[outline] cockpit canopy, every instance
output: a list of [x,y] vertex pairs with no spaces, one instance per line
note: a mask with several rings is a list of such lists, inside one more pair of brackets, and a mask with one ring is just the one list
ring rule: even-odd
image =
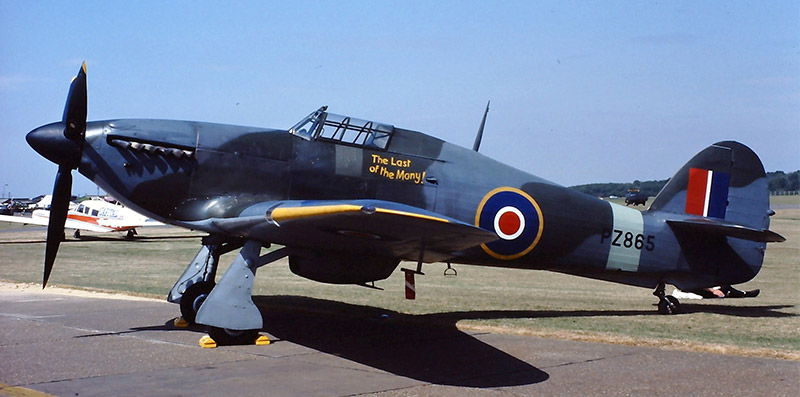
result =
[[366,147],[385,150],[388,145],[394,131],[394,126],[325,112],[328,106],[323,106],[293,126],[289,131],[292,134],[307,140],[322,140],[349,145]]

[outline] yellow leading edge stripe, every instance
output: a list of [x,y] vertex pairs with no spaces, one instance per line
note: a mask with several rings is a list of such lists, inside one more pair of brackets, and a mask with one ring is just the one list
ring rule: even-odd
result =
[[[292,207],[286,208],[278,207],[271,212],[272,219],[279,222],[302,218],[319,216],[349,212],[361,212],[363,206],[348,204],[342,204],[340,205],[329,205],[305,207]],[[403,211],[379,208],[375,208],[375,213],[379,213],[404,216],[445,223],[449,223],[447,219]]]

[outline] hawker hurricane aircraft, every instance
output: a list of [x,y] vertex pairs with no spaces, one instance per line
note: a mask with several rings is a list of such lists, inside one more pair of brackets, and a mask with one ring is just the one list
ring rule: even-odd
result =
[[[470,150],[418,132],[386,124],[333,114],[323,106],[287,129],[271,129],[185,121],[126,119],[87,122],[86,68],[84,63],[70,88],[62,120],[30,131],[26,139],[37,152],[58,165],[46,248],[43,284],[47,283],[61,238],[71,189],[71,172],[74,168],[132,209],[164,223],[207,232],[202,247],[168,295],[170,301],[180,303],[182,315],[188,321],[208,325],[211,337],[222,343],[252,339],[262,327],[262,316],[250,297],[256,268],[287,256],[292,273],[323,283],[366,285],[387,278],[403,260],[417,261],[417,274],[424,263],[437,262],[553,271],[654,289],[660,313],[676,313],[679,301],[665,294],[665,283],[687,290],[743,283],[755,277],[762,264],[767,243],[785,240],[769,229],[770,210],[766,176],[758,156],[745,145],[730,141],[716,143],[700,151],[677,172],[644,212],[603,201],[500,163],[479,153],[480,135]],[[215,277],[220,255],[239,249],[237,257],[219,281]],[[282,247],[262,255],[262,249],[273,243]]]

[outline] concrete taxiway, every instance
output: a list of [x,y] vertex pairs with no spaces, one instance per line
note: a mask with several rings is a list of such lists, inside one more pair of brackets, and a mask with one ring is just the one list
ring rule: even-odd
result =
[[264,331],[274,342],[267,346],[230,346],[204,350],[197,343],[204,334],[201,328],[179,329],[172,325],[178,306],[161,301],[58,289],[48,290],[4,284],[0,290],[0,394],[107,395],[265,395],[342,396],[372,394],[389,395],[493,395],[511,394],[578,395],[583,394],[646,395],[795,395],[800,388],[800,362],[673,351],[649,348],[459,331],[454,324],[366,307],[294,296],[255,297],[264,315]]

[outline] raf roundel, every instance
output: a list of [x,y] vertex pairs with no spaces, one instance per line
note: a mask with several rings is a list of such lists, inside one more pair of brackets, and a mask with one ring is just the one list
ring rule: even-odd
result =
[[484,229],[492,231],[498,235],[499,239],[495,241],[481,245],[482,249],[488,254],[498,259],[509,260],[521,257],[531,251],[536,245],[541,237],[543,229],[543,219],[541,210],[536,201],[528,194],[518,189],[509,187],[502,187],[493,190],[485,195],[478,208],[475,220],[475,225]]
[[498,236],[505,240],[513,240],[520,236],[524,230],[525,226],[525,221],[524,216],[520,210],[512,206],[506,206],[499,210],[494,217],[494,229]]

